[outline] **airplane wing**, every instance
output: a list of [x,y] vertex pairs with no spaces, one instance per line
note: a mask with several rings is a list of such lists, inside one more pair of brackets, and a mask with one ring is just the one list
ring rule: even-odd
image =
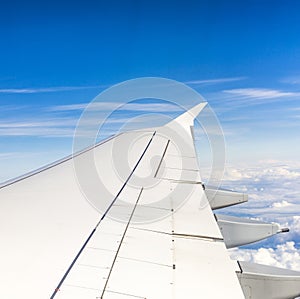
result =
[[[139,298],[245,298],[237,273],[236,263],[230,260],[221,230],[226,219],[214,215],[200,176],[193,140],[193,120],[206,104],[201,103],[164,126],[158,128],[122,133],[77,154],[0,186],[0,228],[1,232],[0,267],[0,298],[10,299],[21,298],[39,299],[48,298],[62,299]],[[216,208],[241,202],[240,196],[236,200],[220,191],[215,197],[221,196],[221,200],[215,201]],[[97,175],[96,179],[89,168],[92,156]],[[112,153],[116,153],[113,160]]]

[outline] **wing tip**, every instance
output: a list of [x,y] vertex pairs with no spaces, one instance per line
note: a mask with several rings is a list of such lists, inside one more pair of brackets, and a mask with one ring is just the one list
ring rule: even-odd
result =
[[193,126],[194,122],[194,120],[198,115],[205,107],[208,103],[206,102],[202,102],[194,106],[190,109],[186,111],[173,120],[168,123],[167,126],[173,126],[176,122],[177,126],[178,124],[182,126]]

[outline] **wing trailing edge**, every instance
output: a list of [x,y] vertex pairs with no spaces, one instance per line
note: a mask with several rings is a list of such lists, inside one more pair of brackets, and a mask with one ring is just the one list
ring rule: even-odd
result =
[[238,262],[238,267],[237,274],[246,299],[292,299],[300,296],[300,274],[299,272],[275,267],[257,264],[245,262]]

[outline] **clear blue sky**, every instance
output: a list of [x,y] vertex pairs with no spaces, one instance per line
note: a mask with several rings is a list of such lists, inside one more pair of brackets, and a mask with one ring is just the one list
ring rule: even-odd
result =
[[274,79],[292,75],[298,75],[299,69],[300,26],[299,19],[299,1],[79,1],[50,1],[46,3],[27,1],[1,3],[0,19],[1,25],[1,84],[6,87],[43,87],[48,86],[110,84],[139,76],[158,76],[169,77],[179,80],[187,80],[239,76],[249,76],[256,84],[276,86]]
[[67,109],[73,105],[87,103],[103,89],[121,81],[144,76],[166,77],[187,83],[201,93],[216,111],[224,128],[227,142],[229,161],[253,161],[262,159],[299,160],[300,95],[300,42],[299,1],[83,1],[79,2],[69,1],[34,2],[30,1],[11,1],[1,3],[0,16],[0,50],[0,92],[1,114],[0,118],[1,168],[9,170],[1,175],[3,179],[70,153],[73,130],[81,109]]

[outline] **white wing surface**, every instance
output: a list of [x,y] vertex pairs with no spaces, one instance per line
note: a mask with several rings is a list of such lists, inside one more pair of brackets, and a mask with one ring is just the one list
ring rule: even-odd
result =
[[[244,298],[233,264],[229,257],[220,231],[202,186],[191,130],[195,116],[206,106],[202,103],[163,127],[120,134],[85,151],[72,158],[67,159],[0,187],[0,228],[1,232],[0,267],[0,298],[10,299],[23,298],[37,299],[50,298],[60,299],[141,298],[153,299],[164,298]],[[92,151],[97,177],[92,176],[88,164]],[[112,160],[112,151],[119,154]],[[184,135],[188,137],[180,139]]]

